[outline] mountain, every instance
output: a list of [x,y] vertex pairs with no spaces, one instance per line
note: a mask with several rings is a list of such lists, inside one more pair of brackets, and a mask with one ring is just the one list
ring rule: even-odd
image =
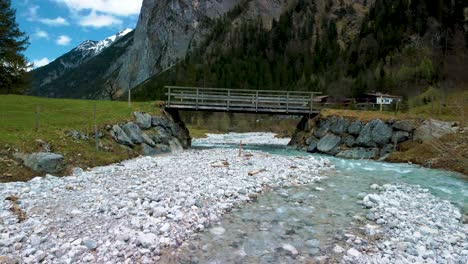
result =
[[[50,97],[63,97],[63,94],[61,90],[50,89],[61,84],[57,81],[63,76],[71,73],[75,69],[81,66],[93,58],[99,55],[117,41],[118,41],[133,31],[132,29],[125,29],[112,36],[100,41],[86,40],[77,47],[66,53],[47,65],[36,69],[32,72],[33,78],[33,86],[32,93],[38,95]],[[110,66],[105,65],[106,68]]]
[[439,0],[212,0],[190,1],[186,0],[144,0],[138,23],[134,32],[117,41],[102,52],[50,82],[50,76],[56,76],[50,71],[35,76],[34,90],[36,94],[59,97],[102,98],[115,97],[108,90],[118,90],[117,96],[130,89],[134,89],[133,95],[138,99],[145,100],[164,97],[163,85],[189,85],[257,89],[282,89],[320,91],[339,97],[356,96],[365,92],[379,91],[404,95],[416,94],[432,86],[459,87],[468,84],[468,76],[462,72],[468,67],[468,7],[466,1],[460,0],[445,1]]
[[188,54],[185,59],[173,67],[152,77],[134,89],[133,96],[141,101],[150,98],[164,99],[164,85],[223,87],[251,89],[278,89],[320,91],[338,99],[351,96],[359,96],[366,92],[382,92],[410,96],[418,95],[431,87],[438,87],[445,91],[466,89],[468,85],[468,76],[462,72],[468,68],[468,2],[460,0],[448,1],[414,0],[337,1],[299,0],[290,2],[270,28],[265,28],[261,20],[243,18],[244,9],[239,13],[232,13],[212,23],[211,33]]

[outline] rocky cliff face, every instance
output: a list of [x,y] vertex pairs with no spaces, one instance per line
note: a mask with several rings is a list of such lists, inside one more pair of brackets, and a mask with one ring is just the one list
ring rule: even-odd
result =
[[207,22],[211,19],[220,17],[244,2],[248,5],[246,16],[260,16],[266,21],[271,21],[279,16],[286,0],[260,0],[256,1],[234,0],[199,0],[195,1],[183,0],[168,0],[162,1],[144,0],[138,24],[135,33],[134,44],[128,52],[122,59],[123,63],[118,76],[119,86],[125,89],[132,88],[153,75],[160,72],[183,59],[192,45],[202,40],[204,35],[209,31],[211,25]]

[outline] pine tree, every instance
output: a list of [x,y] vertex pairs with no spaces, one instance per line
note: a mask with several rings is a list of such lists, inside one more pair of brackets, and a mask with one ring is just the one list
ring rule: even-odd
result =
[[28,37],[18,27],[16,20],[15,10],[11,8],[11,0],[0,0],[0,93],[18,93],[24,84],[24,77],[27,67],[29,66],[22,52],[24,52],[28,45]]

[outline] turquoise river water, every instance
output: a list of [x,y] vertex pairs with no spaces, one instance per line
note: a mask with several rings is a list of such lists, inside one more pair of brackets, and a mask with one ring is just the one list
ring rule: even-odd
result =
[[[295,187],[269,191],[261,195],[257,202],[248,204],[224,216],[220,224],[226,232],[220,236],[207,232],[199,233],[188,248],[180,253],[178,262],[185,263],[297,263],[302,261],[292,258],[282,249],[282,245],[289,244],[295,247],[303,257],[304,263],[308,263],[307,259],[323,255],[332,256],[327,260],[333,262],[333,256],[329,253],[334,245],[344,244],[346,233],[354,232],[368,222],[365,218],[366,212],[358,202],[367,193],[376,192],[369,187],[373,184],[402,183],[417,185],[429,189],[435,196],[451,201],[466,215],[468,211],[468,181],[456,173],[424,168],[415,165],[399,164],[362,160],[349,160],[307,153],[283,146],[245,146],[246,149],[259,150],[278,155],[299,156],[311,155],[327,158],[335,165],[336,169],[328,174],[328,178],[311,186]],[[224,144],[199,146],[195,144],[194,148],[238,148],[234,145]]]

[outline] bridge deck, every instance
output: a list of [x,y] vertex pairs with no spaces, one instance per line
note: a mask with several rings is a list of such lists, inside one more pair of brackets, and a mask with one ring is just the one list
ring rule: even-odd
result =
[[319,108],[314,108],[313,102],[314,96],[320,93],[312,92],[278,91],[270,90],[248,90],[232,89],[210,88],[189,87],[167,86],[167,94],[166,108],[171,109],[194,111],[210,111],[227,112],[250,113],[284,114],[299,115],[314,114],[319,112]]

